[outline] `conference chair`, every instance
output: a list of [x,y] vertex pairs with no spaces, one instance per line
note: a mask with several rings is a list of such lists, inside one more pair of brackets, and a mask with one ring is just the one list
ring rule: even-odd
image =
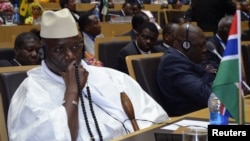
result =
[[117,40],[104,42],[100,42],[96,47],[95,45],[95,58],[101,61],[105,67],[108,67],[116,69],[118,68],[118,56],[120,49],[121,49],[126,45],[129,43],[130,39],[128,40],[123,40],[119,41]]
[[159,96],[161,92],[160,91],[157,81],[157,72],[160,61],[163,54],[164,53],[151,53],[153,54],[149,54],[131,55],[126,57],[126,61],[129,73],[130,76],[135,79],[146,92],[162,106],[165,110],[166,112],[166,109],[163,102],[160,98]]
[[[1,100],[2,100],[0,104],[2,104],[0,107],[4,108],[2,109],[1,109],[3,113],[0,118],[1,118],[1,131],[2,137],[0,138],[8,138],[7,131],[7,120],[9,105],[12,97],[14,93],[20,84],[27,76],[26,71],[17,71],[15,72],[6,72],[0,73],[0,88]],[[5,124],[4,122],[5,120]]]
[[100,43],[106,42],[110,42],[125,41],[130,41],[131,39],[131,37],[129,36],[105,36],[101,38],[96,38],[94,44],[95,48],[95,54],[97,58],[98,56],[98,51],[96,51],[96,50],[98,47]]
[[2,99],[2,101],[4,112],[5,118],[7,122],[7,117],[9,105],[12,97],[14,93],[20,84],[27,76],[26,71],[18,71],[16,72],[8,72],[0,73],[0,91]]
[[8,110],[11,98],[21,82],[27,77],[27,76],[26,72],[31,69],[37,66],[38,65],[32,65],[30,66],[21,66],[5,67],[1,67],[0,70],[0,128],[0,141],[8,141],[7,128],[7,118]]
[[14,52],[13,48],[0,48],[0,60],[10,60],[14,58]]

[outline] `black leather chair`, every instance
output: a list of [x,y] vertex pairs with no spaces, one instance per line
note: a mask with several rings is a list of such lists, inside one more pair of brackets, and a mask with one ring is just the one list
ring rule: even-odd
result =
[[98,51],[99,57],[98,55],[99,60],[103,63],[105,67],[108,67],[116,69],[118,68],[118,55],[121,48],[122,48],[130,42],[128,41],[111,41],[109,42],[104,42],[99,44]]
[[3,108],[5,116],[5,119],[7,123],[7,118],[9,105],[12,97],[14,93],[20,84],[27,76],[27,75],[26,71],[19,71],[15,72],[6,72],[0,73],[0,91],[2,98]]
[[160,92],[161,94],[157,81],[157,73],[159,64],[163,53],[154,53],[150,55],[132,55],[127,57],[126,60],[128,66],[129,74],[131,74],[131,75],[149,95],[159,103],[165,110],[166,112],[166,109],[162,100],[160,97]]
[[10,60],[14,58],[14,52],[13,48],[0,48],[0,60]]

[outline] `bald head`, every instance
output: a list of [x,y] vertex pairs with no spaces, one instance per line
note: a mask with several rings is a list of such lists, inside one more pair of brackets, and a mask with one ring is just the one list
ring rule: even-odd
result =
[[173,46],[173,42],[174,40],[175,34],[179,26],[179,24],[175,23],[167,23],[169,24],[165,24],[167,25],[163,28],[162,35],[164,43],[170,46]]
[[205,50],[206,52],[205,43],[205,36],[202,30],[197,26],[195,26],[189,23],[185,23],[185,24],[180,25],[176,32],[176,35],[173,46],[184,54],[191,60],[196,63],[200,63],[202,60],[204,56]]
[[226,16],[222,18],[221,19],[218,24],[218,29],[217,33],[224,42],[226,42],[228,37],[230,28],[233,20],[233,16]]

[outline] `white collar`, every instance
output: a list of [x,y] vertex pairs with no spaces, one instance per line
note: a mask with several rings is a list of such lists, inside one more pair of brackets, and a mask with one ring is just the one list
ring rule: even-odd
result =
[[13,61],[15,62],[20,66],[22,66],[14,57]]
[[164,43],[163,42],[163,46],[167,48],[171,48],[170,47],[168,44]]
[[151,53],[150,49],[148,52],[146,52],[140,49],[138,45],[136,39],[135,41],[136,47],[139,51],[141,54],[150,54]]

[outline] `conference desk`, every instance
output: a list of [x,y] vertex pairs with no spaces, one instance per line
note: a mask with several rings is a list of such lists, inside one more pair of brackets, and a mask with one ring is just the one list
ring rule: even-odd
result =
[[[31,29],[35,29],[40,30],[40,25],[17,25],[13,26],[0,26],[0,48],[13,48],[14,46],[14,42],[16,38],[17,35],[21,33],[30,31]],[[125,33],[131,30],[132,28],[132,27],[131,23],[115,23],[105,22],[101,22],[101,33],[106,37],[111,37]]]
[[[163,129],[159,129],[167,125],[183,119],[193,119],[191,118],[199,119],[202,121],[208,121],[209,113],[208,108],[206,108],[201,110],[187,114],[183,116],[178,117],[174,117],[167,121],[163,123],[154,125],[150,127],[143,129],[140,130],[124,136],[113,139],[112,141],[156,141],[155,137],[155,133],[164,131]],[[245,97],[245,118],[246,122],[250,123],[250,97],[249,95],[246,99]],[[166,130],[166,133],[176,134],[180,134],[184,127],[181,127],[176,130],[171,132]],[[231,119],[229,120],[233,122],[233,120]]]

